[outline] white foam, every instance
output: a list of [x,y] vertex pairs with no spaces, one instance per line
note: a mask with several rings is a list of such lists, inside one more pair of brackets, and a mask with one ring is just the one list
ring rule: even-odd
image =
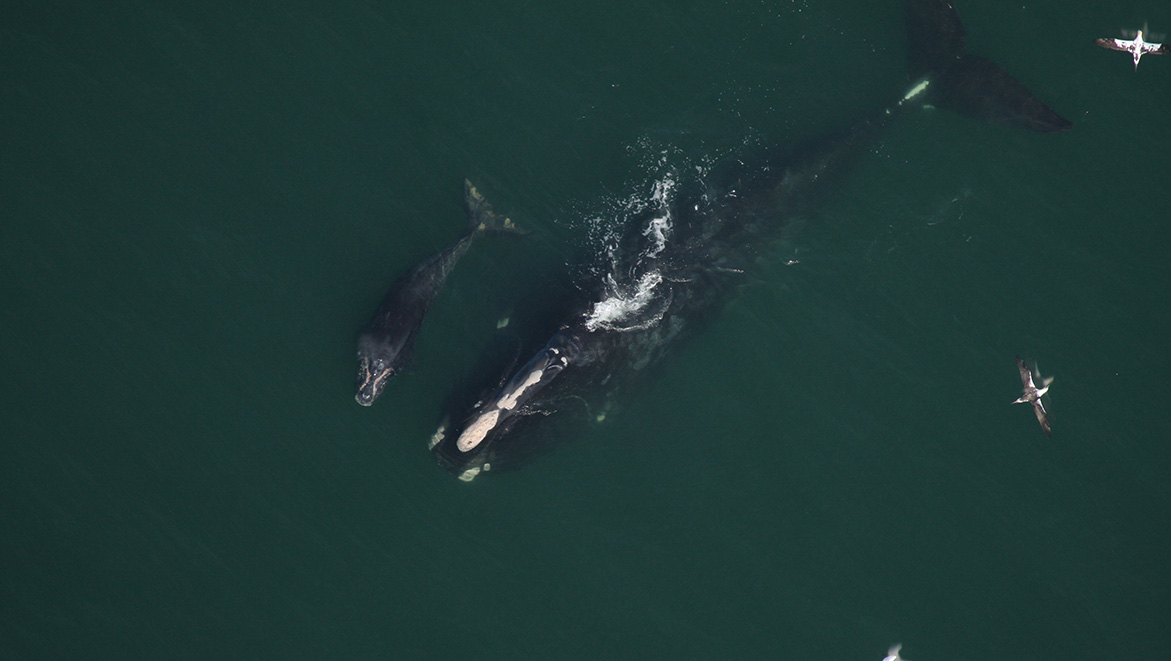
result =
[[666,176],[655,181],[652,187],[651,201],[657,206],[662,207],[666,206],[675,187],[676,183],[671,176]]
[[[591,242],[599,245],[604,252],[613,256],[630,219],[643,213],[650,209],[663,210],[663,214],[657,214],[645,234],[649,236],[652,228],[656,227],[662,230],[669,230],[670,219],[666,211],[676,185],[675,177],[668,173],[656,177],[651,185],[650,195],[642,194],[632,194],[628,197],[611,202],[612,211],[608,214],[591,218],[588,222],[588,237]],[[666,167],[666,151],[655,168],[660,169]],[[668,232],[663,234],[665,238]]]
[[651,199],[647,206],[658,209],[662,212],[652,217],[647,226],[643,231],[643,235],[652,238],[654,244],[646,253],[646,258],[655,258],[664,250],[671,233],[672,225],[669,209],[670,200],[677,183],[669,175],[655,181],[652,187]]
[[657,257],[665,249],[672,227],[669,215],[665,215],[653,217],[642,235],[653,238],[654,246],[646,252],[646,257],[652,259]]
[[[626,295],[618,291],[604,300],[594,304],[585,322],[586,329],[592,332],[601,328],[613,330],[623,330],[646,327],[646,323],[635,326],[625,322],[630,322],[653,300],[656,288],[661,284],[663,279],[661,274],[658,270],[648,272],[641,277],[633,293]],[[610,279],[612,289],[615,283]]]

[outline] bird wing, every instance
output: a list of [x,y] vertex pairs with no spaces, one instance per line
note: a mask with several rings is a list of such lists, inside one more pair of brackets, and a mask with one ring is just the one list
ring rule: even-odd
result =
[[1019,371],[1023,386],[1027,390],[1028,388],[1035,387],[1033,383],[1032,373],[1021,358],[1020,359],[1019,355],[1015,357]]
[[[1032,372],[1034,387],[1043,388],[1049,385],[1049,383],[1053,380],[1053,376],[1048,378],[1042,377],[1039,371],[1039,366],[1034,361]],[[1039,382],[1040,386],[1036,386]]]
[[1039,423],[1047,437],[1051,437],[1051,432],[1049,420],[1040,400],[1039,399],[1034,402],[1034,410]]
[[1094,43],[1099,46],[1110,49],[1120,51],[1129,51],[1128,46],[1131,42],[1114,39],[1099,38],[1094,40]]

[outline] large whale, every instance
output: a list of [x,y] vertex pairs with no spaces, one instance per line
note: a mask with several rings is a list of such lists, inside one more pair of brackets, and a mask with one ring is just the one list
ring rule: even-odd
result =
[[526,456],[530,439],[554,434],[523,434],[528,423],[556,419],[570,409],[581,410],[581,401],[602,407],[634,373],[640,373],[719,312],[745,278],[760,243],[772,239],[790,218],[807,215],[833,189],[855,154],[861,153],[890,121],[925,103],[1039,132],[1058,132],[1072,126],[994,63],[966,51],[964,28],[952,3],[941,0],[907,0],[910,69],[916,84],[896,101],[841,130],[795,146],[731,160],[704,181],[693,182],[675,195],[664,215],[655,210],[631,222],[600,282],[586,288],[575,309],[520,368],[497,379],[471,407],[449,411],[430,445],[438,464],[465,480]]
[[517,232],[511,220],[497,216],[489,204],[470,182],[465,180],[465,208],[468,218],[468,228],[458,239],[443,249],[425,258],[395,280],[383,298],[372,319],[360,332],[357,339],[356,402],[369,407],[382,393],[389,379],[400,371],[409,358],[417,334],[430,307],[437,297],[449,275],[477,237],[486,232],[494,231]]

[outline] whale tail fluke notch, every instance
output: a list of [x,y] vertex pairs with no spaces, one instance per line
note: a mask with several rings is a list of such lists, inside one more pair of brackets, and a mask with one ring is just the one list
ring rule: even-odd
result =
[[464,185],[465,193],[464,202],[470,228],[473,232],[484,233],[490,232],[524,234],[528,233],[520,229],[516,225],[510,218],[501,216],[495,213],[489,203],[470,181],[465,179]]
[[993,62],[966,52],[966,31],[952,2],[945,0],[906,0],[906,10],[908,30],[910,71],[913,77],[929,76],[933,79],[931,103],[965,115],[1040,132],[1056,132],[1069,130],[1073,124],[1052,110],[1023,85]]

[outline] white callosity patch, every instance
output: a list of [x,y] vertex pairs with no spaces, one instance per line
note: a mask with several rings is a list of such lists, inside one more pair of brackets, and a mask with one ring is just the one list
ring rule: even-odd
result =
[[[551,365],[563,368],[568,365],[568,360],[561,349],[554,347],[547,349],[552,355],[551,359],[528,372],[516,386],[509,389],[486,411],[477,416],[475,420],[465,428],[457,440],[456,447],[460,452],[468,452],[478,446],[494,428],[518,406],[526,392],[541,382]],[[444,432],[442,426],[436,436]]]
[[444,439],[446,434],[446,425],[440,425],[439,427],[429,440],[428,445],[428,450],[432,449]]
[[458,451],[467,452],[479,445],[490,431],[496,426],[501,413],[501,409],[493,409],[481,415],[463,431],[456,443]]
[[[510,410],[516,406],[518,400],[528,388],[540,381],[544,373],[544,369],[534,369],[519,386],[499,399],[496,406],[501,409]],[[553,349],[554,353],[559,350]]]
[[481,468],[475,467],[466,470],[458,476],[458,479],[462,481],[469,482],[473,480],[481,471]]

